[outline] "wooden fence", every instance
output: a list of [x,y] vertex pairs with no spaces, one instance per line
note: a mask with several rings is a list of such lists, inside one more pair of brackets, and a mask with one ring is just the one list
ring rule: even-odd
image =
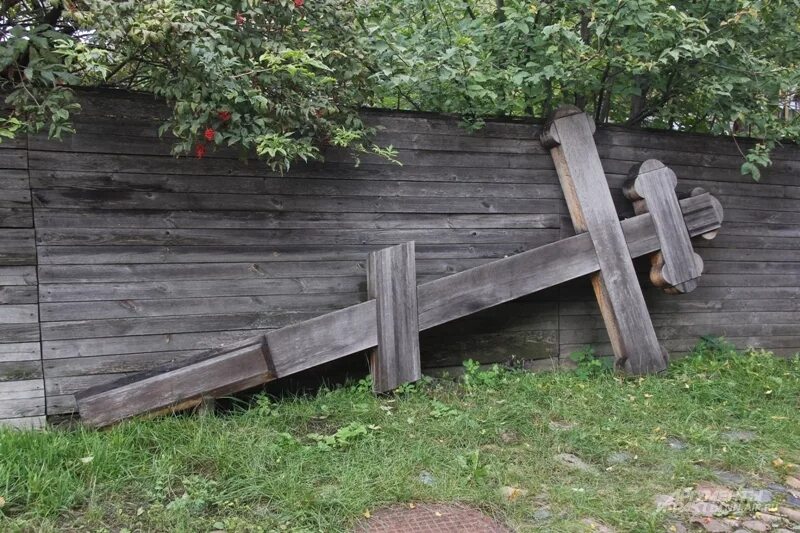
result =
[[[210,154],[202,160],[170,157],[170,143],[158,140],[156,130],[164,108],[147,96],[108,92],[85,94],[76,134],[59,143],[38,136],[0,147],[0,330],[0,415],[17,423],[40,423],[45,412],[50,415],[72,412],[77,390],[359,302],[366,300],[365,268],[368,251],[415,240],[417,281],[421,283],[563,238],[573,233],[551,158],[539,143],[537,123],[493,122],[474,135],[459,128],[457,119],[433,115],[369,112],[364,116],[381,129],[377,141],[397,147],[402,166],[368,156],[355,168],[348,153],[329,151],[326,163],[295,168],[283,177],[256,161],[239,161],[233,153]],[[800,349],[800,147],[780,148],[760,184],[739,174],[740,154],[732,139],[601,127],[595,137],[620,215],[633,215],[619,189],[631,165],[653,157],[663,161],[677,172],[679,193],[701,186],[716,196],[725,208],[725,223],[717,240],[694,242],[707,267],[696,291],[672,297],[650,288],[646,295],[660,341],[674,354],[688,351],[702,335],[725,336],[738,346],[757,345],[788,355]],[[490,362],[516,359],[551,362],[589,343],[601,354],[611,351],[588,280],[583,279],[424,332],[420,341],[423,367],[449,367],[469,358]]]

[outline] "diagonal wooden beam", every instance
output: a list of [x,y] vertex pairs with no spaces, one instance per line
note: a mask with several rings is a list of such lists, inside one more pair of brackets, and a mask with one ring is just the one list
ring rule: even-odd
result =
[[614,352],[617,366],[633,374],[643,374],[663,371],[667,365],[667,353],[659,344],[630,255],[593,138],[595,124],[583,111],[573,106],[564,106],[555,112],[542,132],[542,144],[549,149],[554,161],[575,230],[579,233],[588,233],[596,251],[599,268],[590,278]]
[[[417,289],[419,331],[424,330],[520,297],[598,271],[599,263],[589,234],[580,234],[569,238],[419,285]],[[226,395],[377,346],[376,301],[370,300],[365,302],[279,329],[265,332],[263,354],[272,364],[252,366],[252,352],[226,358],[226,363],[242,372],[233,384],[224,376],[206,374],[205,390],[215,390],[217,381],[224,381]],[[97,386],[76,396],[79,411],[86,424],[99,427],[109,425],[129,417],[187,402],[187,390],[172,386],[175,380],[184,380],[191,375],[191,365],[177,368],[155,369],[147,374],[129,376],[118,382]],[[690,236],[697,236],[716,230],[722,224],[722,210],[717,200],[707,192],[679,202]],[[659,250],[660,245],[651,214],[645,213],[620,222],[628,252],[634,258]],[[134,394],[136,381],[147,394]],[[246,341],[238,346],[260,343],[261,335],[255,341]],[[125,391],[124,401],[120,400],[120,387]],[[215,355],[226,353],[224,348],[215,350]],[[209,356],[198,356],[199,361],[208,360]]]

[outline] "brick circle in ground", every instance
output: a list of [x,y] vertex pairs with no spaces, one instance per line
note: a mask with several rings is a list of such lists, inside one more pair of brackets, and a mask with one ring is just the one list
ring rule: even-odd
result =
[[454,532],[487,533],[510,533],[510,530],[479,511],[457,504],[417,504],[412,507],[408,505],[397,505],[376,510],[368,519],[362,519],[353,530],[357,533],[445,533]]

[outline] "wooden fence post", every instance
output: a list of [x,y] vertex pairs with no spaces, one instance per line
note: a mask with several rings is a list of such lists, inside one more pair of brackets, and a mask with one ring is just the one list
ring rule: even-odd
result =
[[414,241],[369,253],[367,272],[368,284],[368,297],[376,299],[377,347],[371,350],[370,365],[373,381],[373,389],[375,393],[383,393],[394,389],[404,383],[416,381],[421,378],[416,272],[415,267],[415,248]]

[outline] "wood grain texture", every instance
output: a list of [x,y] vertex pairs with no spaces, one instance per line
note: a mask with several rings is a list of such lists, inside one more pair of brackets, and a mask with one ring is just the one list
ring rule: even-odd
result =
[[231,347],[223,351],[218,350],[209,352],[190,361],[181,361],[180,366],[162,367],[155,372],[138,375],[136,379],[123,378],[110,384],[87,389],[75,395],[79,412],[84,423],[96,427],[105,426],[136,414],[146,413],[189,402],[199,401],[205,396],[221,396],[266,382],[275,377],[263,337],[259,337]]
[[[418,332],[597,270],[600,264],[588,233],[583,233],[549,245],[416,286],[412,243],[372,253],[369,260],[369,290],[378,298],[266,333],[258,342],[259,352],[270,365],[270,372],[264,372],[262,363],[252,364],[251,341],[244,342],[247,348],[233,347],[214,350],[198,356],[198,360],[182,361],[90,388],[75,395],[83,421],[90,425],[103,426],[133,415],[180,405],[193,405],[193,399],[231,393],[316,366],[353,353],[383,345],[392,351],[382,362],[373,360],[378,393],[390,390],[406,380],[420,377]],[[624,222],[634,247],[647,253],[654,250],[635,242],[640,239],[654,242],[652,215],[644,214]],[[716,214],[716,207],[708,194],[687,200],[688,205],[706,201],[706,209]],[[216,360],[223,366],[210,372]],[[236,366],[235,372],[224,365]]]
[[[295,165],[286,175],[275,174],[257,160],[242,161],[224,150],[201,159],[169,157],[169,139],[158,139],[159,120],[170,110],[152,98],[113,91],[93,91],[81,97],[82,113],[76,116],[77,133],[61,143],[39,137],[0,144],[0,150],[15,150],[0,177],[0,230],[26,230],[38,243],[18,239],[12,266],[0,266],[0,305],[37,305],[30,290],[38,291],[54,313],[51,322],[0,325],[0,350],[0,361],[32,361],[44,356],[48,412],[74,412],[74,391],[267,332],[269,328],[307,319],[366,297],[366,258],[370,251],[417,238],[417,281],[422,284],[574,235],[551,156],[538,140],[542,123],[488,119],[483,129],[468,133],[451,117],[400,112],[366,111],[365,121],[381,128],[375,141],[399,148],[403,166],[365,158],[357,168],[345,153],[334,153],[323,163]],[[782,355],[800,351],[800,334],[788,335],[779,313],[796,311],[800,270],[800,187],[796,173],[800,149],[788,142],[773,151],[774,162],[759,184],[739,173],[740,153],[757,141],[747,139],[602,126],[595,136],[613,203],[621,217],[633,217],[633,209],[622,190],[631,166],[656,157],[677,172],[679,199],[700,186],[718,198],[725,208],[726,224],[715,241],[692,243],[706,265],[696,291],[674,298],[648,288],[644,296],[666,346],[680,354],[697,342],[697,334],[735,334],[730,327],[698,316],[699,325],[677,325],[697,313],[720,312],[753,320],[743,334],[728,337],[743,349],[748,343],[773,347]],[[487,362],[503,361],[509,352],[529,358],[556,356],[584,342],[563,339],[583,331],[569,320],[575,300],[598,309],[588,282],[579,278],[556,290],[484,310],[479,327],[470,317],[426,329],[421,340],[423,366],[460,365],[459,355]],[[632,256],[658,248],[658,239],[651,224],[634,238],[623,220],[622,226]],[[685,220],[712,227],[717,218],[711,209],[681,200]],[[305,307],[273,312],[269,308],[277,295],[302,299]],[[612,353],[601,322],[584,331],[597,336],[596,353]],[[222,300],[206,314],[191,314],[191,298]],[[337,231],[353,244],[312,244],[303,238],[303,229],[318,242]],[[482,306],[480,291],[458,297],[463,312]],[[118,315],[114,318],[92,315],[91,306],[69,306],[98,301]],[[275,241],[231,246],[226,237],[249,239],[254,236]],[[637,262],[640,282],[646,286],[649,266],[645,258]],[[172,230],[240,230],[244,232],[181,232],[174,238],[164,232]],[[256,312],[246,307],[245,297],[265,297]],[[285,370],[302,369],[306,360],[285,361]],[[553,306],[553,312],[527,307],[544,301]],[[509,284],[509,297],[528,282]],[[332,297],[322,304],[314,298],[327,290]],[[87,318],[70,317],[69,309],[85,311]],[[427,244],[440,234],[450,244]],[[442,311],[430,308],[426,315],[434,319]],[[39,342],[39,328],[44,329],[49,339]],[[361,244],[359,232],[375,244]]]
[[373,390],[377,393],[385,393],[397,388],[404,383],[414,382],[422,378],[420,358],[418,312],[414,241],[370,253],[368,259],[367,278],[368,296],[375,300],[377,335],[377,347],[371,350],[370,359],[370,369],[373,379]]
[[0,151],[0,233],[0,424],[16,427],[39,427],[43,422],[45,411],[45,390],[41,360],[38,299],[36,267],[37,262],[29,181],[27,139],[23,137],[3,142]]
[[631,168],[629,181],[624,185],[624,195],[634,203],[635,211],[639,213],[647,211],[652,214],[661,249],[651,256],[652,264],[650,279],[653,284],[663,289],[685,294],[697,288],[697,281],[703,270],[702,258],[694,252],[675,192],[677,178],[674,172],[658,160],[648,160]]
[[606,323],[614,350],[617,365],[634,374],[643,374],[661,371],[666,368],[666,356],[658,343],[640,287],[626,246],[624,237],[604,175],[604,171],[593,140],[594,126],[586,114],[576,108],[560,108],[554,115],[543,133],[542,142],[551,151],[576,232],[587,232],[591,238],[601,271],[592,277],[592,283]]

